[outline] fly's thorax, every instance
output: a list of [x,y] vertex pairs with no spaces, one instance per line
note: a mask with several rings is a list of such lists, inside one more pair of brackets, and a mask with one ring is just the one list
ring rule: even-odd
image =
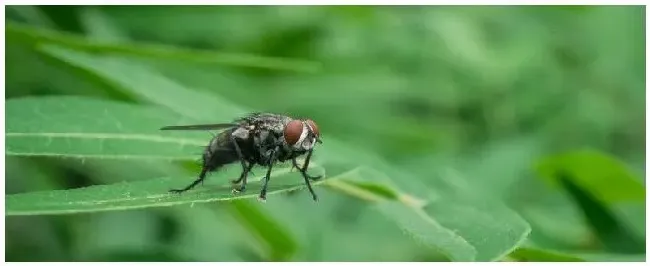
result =
[[231,134],[235,137],[241,139],[245,139],[249,138],[249,132],[250,130],[244,127],[237,127]]

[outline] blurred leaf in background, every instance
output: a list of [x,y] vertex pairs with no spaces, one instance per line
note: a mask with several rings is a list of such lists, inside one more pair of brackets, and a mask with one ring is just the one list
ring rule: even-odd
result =
[[[645,261],[645,108],[645,7],[633,6],[536,7],[440,6],[416,7],[238,6],[8,6],[6,10],[6,149],[6,260],[11,261]],[[166,194],[166,189],[190,181],[198,171],[197,159],[212,135],[207,132],[160,132],[164,125],[228,121],[249,111],[272,111],[317,120],[324,142],[315,152],[313,170],[325,173],[327,178],[315,185],[320,201],[312,202],[298,174],[282,167],[271,183],[273,193],[264,205],[254,200],[256,177],[245,195],[231,196],[227,181],[239,173],[236,166],[210,176],[204,186],[178,198]]]

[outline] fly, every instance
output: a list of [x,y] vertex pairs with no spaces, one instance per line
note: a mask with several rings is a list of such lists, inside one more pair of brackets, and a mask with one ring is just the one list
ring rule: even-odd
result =
[[[291,160],[294,167],[298,169],[302,175],[314,202],[318,200],[310,181],[322,178],[322,176],[312,176],[307,173],[308,166],[316,143],[322,143],[319,130],[315,122],[310,119],[295,119],[285,115],[270,113],[254,113],[227,123],[172,126],[161,127],[161,130],[224,130],[212,138],[202,154],[202,169],[197,179],[187,186],[181,189],[173,189],[169,192],[180,193],[190,190],[203,181],[208,173],[218,170],[226,165],[240,161],[242,168],[242,172],[239,178],[230,182],[235,185],[240,184],[238,188],[232,189],[234,193],[243,192],[246,188],[248,175],[254,165],[267,167],[259,197],[262,201],[266,200],[267,189],[272,169],[276,163]],[[295,158],[306,154],[304,165],[300,167]]]

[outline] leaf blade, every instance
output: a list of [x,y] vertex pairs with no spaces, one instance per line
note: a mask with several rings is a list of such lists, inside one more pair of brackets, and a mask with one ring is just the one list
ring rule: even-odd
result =
[[461,236],[477,250],[476,261],[497,261],[504,257],[523,244],[532,230],[527,222],[516,213],[495,202],[465,202],[459,199],[455,200],[451,198],[446,199],[442,198],[428,204],[424,208],[424,212],[437,220],[445,227],[455,232]]
[[537,172],[541,178],[554,184],[558,184],[557,173],[568,173],[577,184],[585,189],[601,200],[608,203],[617,202],[645,202],[645,188],[640,179],[621,162],[610,156],[594,150],[586,149],[569,152],[547,157],[539,161],[536,168]]
[[176,114],[157,108],[127,104],[85,97],[69,96],[46,96],[9,99],[6,105],[6,140],[5,153],[11,156],[52,156],[61,157],[129,159],[137,158],[185,160],[195,159],[211,136],[206,132],[183,134],[159,131],[158,127],[162,124],[187,120]]
[[477,250],[461,236],[450,230],[428,215],[418,208],[411,208],[406,206],[401,203],[392,201],[388,201],[380,203],[376,206],[381,213],[392,219],[399,226],[418,241],[439,251],[453,261],[472,261],[476,260]]
[[388,180],[380,173],[363,169],[360,174],[344,180],[334,180],[325,185],[374,204],[378,211],[393,221],[401,228],[420,243],[433,248],[444,254],[452,261],[495,261],[504,257],[523,244],[531,230],[530,225],[516,213],[495,201],[476,202],[447,196],[439,196],[428,202],[423,201],[402,191]]
[[154,58],[185,61],[189,62],[207,64],[219,64],[242,67],[250,67],[288,71],[307,72],[317,72],[322,66],[315,62],[293,59],[268,57],[245,54],[225,53],[210,51],[191,49],[183,49],[162,45],[138,43],[122,44],[109,43],[86,39],[70,34],[65,34],[58,32],[21,25],[14,23],[7,23],[5,28],[7,36],[35,44],[55,44],[84,51],[109,53],[150,58]]
[[[165,177],[146,180],[94,186],[67,190],[29,192],[17,194],[5,195],[6,216],[44,215],[83,213],[103,211],[111,211],[173,206],[187,204],[239,200],[257,197],[259,189],[261,185],[259,181],[262,176],[251,177],[247,191],[233,196],[231,184],[224,182],[229,174],[227,170],[216,174],[206,181],[204,186],[200,186],[180,195],[168,193],[168,189],[184,186],[196,177],[192,176],[187,178],[173,177]],[[272,174],[274,181],[269,184],[269,195],[300,189],[304,187],[302,180],[296,172],[290,173],[290,167],[276,169]],[[336,173],[331,177],[311,183],[316,186],[330,179],[343,178],[353,172],[344,170]],[[316,167],[323,171],[324,167]]]

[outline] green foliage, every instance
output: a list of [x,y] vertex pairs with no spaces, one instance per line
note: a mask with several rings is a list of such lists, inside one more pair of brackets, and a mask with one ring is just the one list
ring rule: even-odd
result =
[[[643,7],[430,7],[426,8],[222,7],[64,7],[7,7],[6,156],[6,205],[7,261],[597,261],[645,261],[645,187],[642,181],[644,132],[638,130],[644,108]],[[210,175],[203,185],[179,195],[166,192],[196,179],[199,155],[212,136],[209,132],[160,132],[160,126],[227,121],[258,109],[309,117],[317,121],[325,142],[317,148],[309,172],[326,176],[313,184],[320,201],[312,201],[299,174],[287,164],[274,167],[267,203],[255,201],[264,169],[254,168],[247,192],[233,195],[229,181],[239,176],[240,166],[233,165]]]
[[84,51],[107,53],[123,54],[144,57],[166,58],[173,60],[181,60],[193,63],[198,63],[221,64],[239,66],[313,72],[317,70],[319,65],[309,62],[303,62],[295,60],[279,59],[254,56],[243,54],[219,53],[196,50],[181,49],[156,45],[149,45],[141,44],[141,47],[129,45],[123,45],[90,41],[77,37],[41,29],[27,27],[19,25],[7,25],[6,30],[10,37],[28,42],[30,45],[39,46],[50,43],[62,45]]
[[[70,190],[32,192],[6,196],[6,215],[25,215],[58,214],[115,210],[123,210],[139,208],[168,206],[216,201],[225,201],[256,197],[260,188],[259,182],[251,182],[250,189],[239,195],[233,195],[231,186],[217,186],[212,182],[204,182],[212,188],[199,188],[190,192],[179,195],[171,194],[167,192],[170,188],[183,187],[194,177],[184,178],[158,178],[144,181],[128,182],[106,185],[100,185]],[[294,182],[287,182],[283,175],[287,175],[289,168],[278,169],[272,177],[274,181],[269,190],[270,194],[301,188],[301,183],[296,184],[296,180],[300,181],[299,175],[291,175]],[[228,178],[223,175],[217,177]],[[336,175],[329,178],[337,178]],[[262,177],[256,177],[257,181]]]
[[525,261],[548,262],[584,262],[584,260],[579,257],[552,251],[545,250],[526,247],[522,247],[514,251],[511,255],[509,256],[518,261]]
[[7,118],[6,122],[7,154],[25,156],[66,156],[84,158],[152,158],[175,159],[192,159],[197,147],[205,146],[206,133],[182,136],[178,134],[164,134],[157,130],[162,125],[183,121],[179,115],[158,108],[73,96],[45,96],[43,97],[26,97],[8,100],[6,107]]
[[539,162],[538,169],[540,176],[553,180],[559,176],[566,175],[581,187],[601,200],[608,203],[623,202],[631,201],[640,203],[645,202],[645,189],[641,180],[624,165],[615,159],[599,152],[587,150],[581,150],[555,156],[550,156]]

